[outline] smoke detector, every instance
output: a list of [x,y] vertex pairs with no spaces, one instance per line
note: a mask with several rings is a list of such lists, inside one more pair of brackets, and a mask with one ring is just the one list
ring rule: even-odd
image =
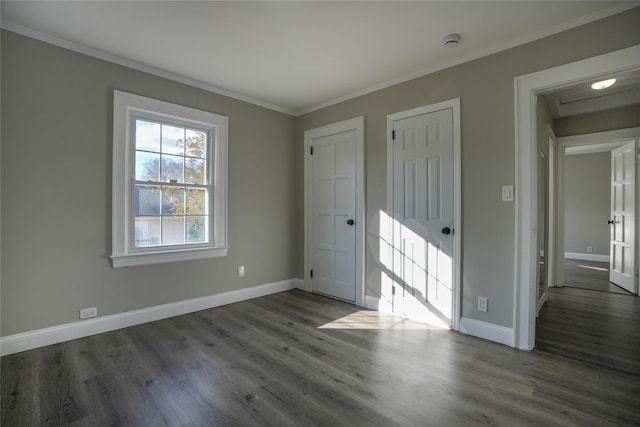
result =
[[442,40],[443,46],[447,48],[450,48],[458,46],[461,40],[461,38],[460,34],[455,33],[445,36]]

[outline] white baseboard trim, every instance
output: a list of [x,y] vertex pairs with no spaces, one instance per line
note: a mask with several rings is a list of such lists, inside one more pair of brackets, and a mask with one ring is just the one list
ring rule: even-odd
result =
[[363,301],[363,308],[374,310],[378,311],[379,298],[374,297],[367,295],[365,295]]
[[369,295],[365,295],[363,302],[363,307],[367,309],[373,310],[389,314],[393,314],[391,302],[390,301],[382,300],[381,298],[375,297]]
[[295,278],[290,279],[193,299],[185,300],[107,316],[90,319],[8,336],[0,338],[0,355],[3,356],[49,345],[141,324],[246,300],[296,288],[304,287],[302,280]]
[[610,258],[609,255],[587,253],[565,252],[564,257],[568,259],[583,260],[587,261],[610,262]]
[[515,346],[514,335],[513,329],[473,319],[462,317],[460,323],[460,332],[467,334],[513,347]]

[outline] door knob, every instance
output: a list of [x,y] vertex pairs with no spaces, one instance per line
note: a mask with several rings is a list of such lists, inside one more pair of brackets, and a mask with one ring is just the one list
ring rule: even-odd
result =
[[613,220],[608,220],[607,222],[609,225],[614,224],[615,221]]
[[347,225],[354,225],[354,221],[353,219],[349,219],[346,221]]
[[446,235],[450,235],[452,232],[451,228],[447,227],[443,227],[445,228],[442,228],[441,233],[442,231],[442,234]]

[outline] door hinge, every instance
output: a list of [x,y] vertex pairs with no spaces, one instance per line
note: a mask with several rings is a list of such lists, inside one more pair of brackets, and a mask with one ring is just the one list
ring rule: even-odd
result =
[[392,296],[396,295],[395,294],[395,286],[393,286],[392,289]]
[[313,146],[310,146],[310,155],[313,155]]
[[395,130],[392,130],[392,140],[395,140]]
[[310,273],[310,277],[313,278],[313,271],[311,268]]

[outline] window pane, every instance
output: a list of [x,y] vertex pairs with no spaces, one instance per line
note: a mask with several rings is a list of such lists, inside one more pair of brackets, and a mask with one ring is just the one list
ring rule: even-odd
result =
[[141,151],[136,151],[135,165],[135,179],[139,181],[159,181],[160,169],[160,155],[158,154]]
[[186,215],[203,215],[207,214],[206,205],[206,199],[207,191],[204,189],[188,189],[186,192]]
[[143,150],[156,152],[160,152],[160,124],[141,120],[136,120],[136,138],[135,142],[136,150]]
[[184,135],[185,129],[181,127],[177,127],[166,125],[162,125],[162,152],[172,154],[184,155],[184,141],[185,137]]
[[188,216],[187,219],[187,243],[194,243],[205,242],[207,237],[206,228],[207,220],[207,216]]
[[170,182],[173,180],[176,182],[182,183],[183,181],[184,157],[166,155],[162,155],[161,181],[166,182]]
[[184,195],[185,192],[184,188],[178,187],[163,187],[162,202],[162,215],[184,215],[185,206],[185,202]]
[[205,160],[198,159],[192,158],[185,158],[185,182],[189,183],[200,184],[205,184]]
[[206,139],[207,135],[205,132],[188,129],[186,131],[186,155],[191,157],[206,158]]
[[185,242],[185,231],[184,227],[185,223],[185,217],[162,217],[162,241],[163,245],[184,244]]
[[160,215],[160,200],[161,190],[159,186],[135,185],[135,216],[154,215]]
[[160,217],[135,217],[135,247],[141,247],[158,246],[161,244],[160,235]]

